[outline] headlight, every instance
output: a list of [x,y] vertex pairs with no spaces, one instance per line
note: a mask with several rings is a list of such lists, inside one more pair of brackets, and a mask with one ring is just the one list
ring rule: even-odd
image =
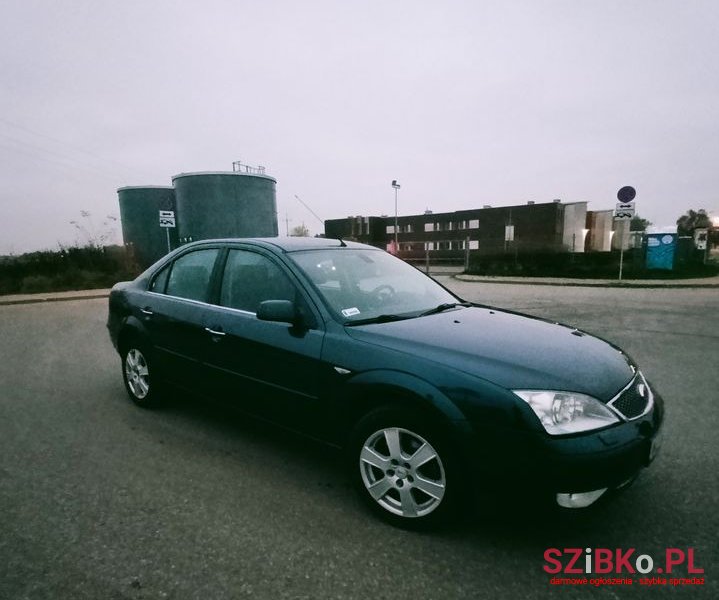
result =
[[552,435],[569,434],[601,428],[619,422],[618,417],[610,409],[595,398],[579,393],[555,391],[514,390],[514,393],[527,402],[537,416],[547,432]]

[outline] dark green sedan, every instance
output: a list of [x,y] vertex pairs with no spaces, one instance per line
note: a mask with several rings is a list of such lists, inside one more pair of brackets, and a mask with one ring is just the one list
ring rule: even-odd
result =
[[242,410],[346,449],[352,478],[364,500],[381,515],[402,526],[432,523],[468,508],[481,491],[520,493],[529,499],[549,498],[562,507],[580,508],[629,483],[657,454],[663,417],[663,401],[628,356],[616,346],[571,327],[488,306],[465,302],[413,267],[375,247],[333,239],[274,238],[201,241],[186,245],[166,256],[133,281],[117,284],[110,293],[108,330],[122,361],[122,374],[130,399],[143,408],[157,403],[174,386],[203,396],[225,398]]

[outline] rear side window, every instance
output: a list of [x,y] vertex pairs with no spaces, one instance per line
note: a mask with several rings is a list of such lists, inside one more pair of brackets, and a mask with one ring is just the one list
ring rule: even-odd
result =
[[219,250],[215,248],[194,251],[184,255],[174,262],[170,273],[166,291],[168,295],[206,302],[209,294],[209,287],[212,273]]
[[165,293],[165,289],[168,277],[170,270],[170,266],[166,265],[154,278],[150,286],[150,291],[158,293]]
[[285,273],[272,261],[258,253],[241,250],[230,250],[225,267],[220,300],[221,305],[250,312],[256,313],[260,302],[267,300],[283,300],[296,301],[296,289]]

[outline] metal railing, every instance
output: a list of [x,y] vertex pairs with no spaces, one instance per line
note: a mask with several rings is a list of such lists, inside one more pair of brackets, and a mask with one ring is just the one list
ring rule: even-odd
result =
[[256,167],[251,166],[245,164],[240,161],[235,161],[232,163],[233,167],[233,172],[241,172],[251,174],[265,175],[265,167],[260,165]]

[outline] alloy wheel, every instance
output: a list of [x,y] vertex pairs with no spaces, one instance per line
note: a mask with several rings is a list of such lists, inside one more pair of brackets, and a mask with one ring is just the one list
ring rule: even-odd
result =
[[379,430],[370,435],[362,446],[360,457],[360,468],[363,483],[370,496],[383,508],[391,513],[402,517],[411,518],[423,517],[437,509],[445,496],[446,488],[445,470],[437,450],[422,436],[406,429],[395,427],[388,427]]
[[147,362],[141,351],[133,348],[127,352],[125,363],[125,375],[128,386],[132,394],[139,400],[144,399],[148,394],[150,389],[149,380],[149,372]]

